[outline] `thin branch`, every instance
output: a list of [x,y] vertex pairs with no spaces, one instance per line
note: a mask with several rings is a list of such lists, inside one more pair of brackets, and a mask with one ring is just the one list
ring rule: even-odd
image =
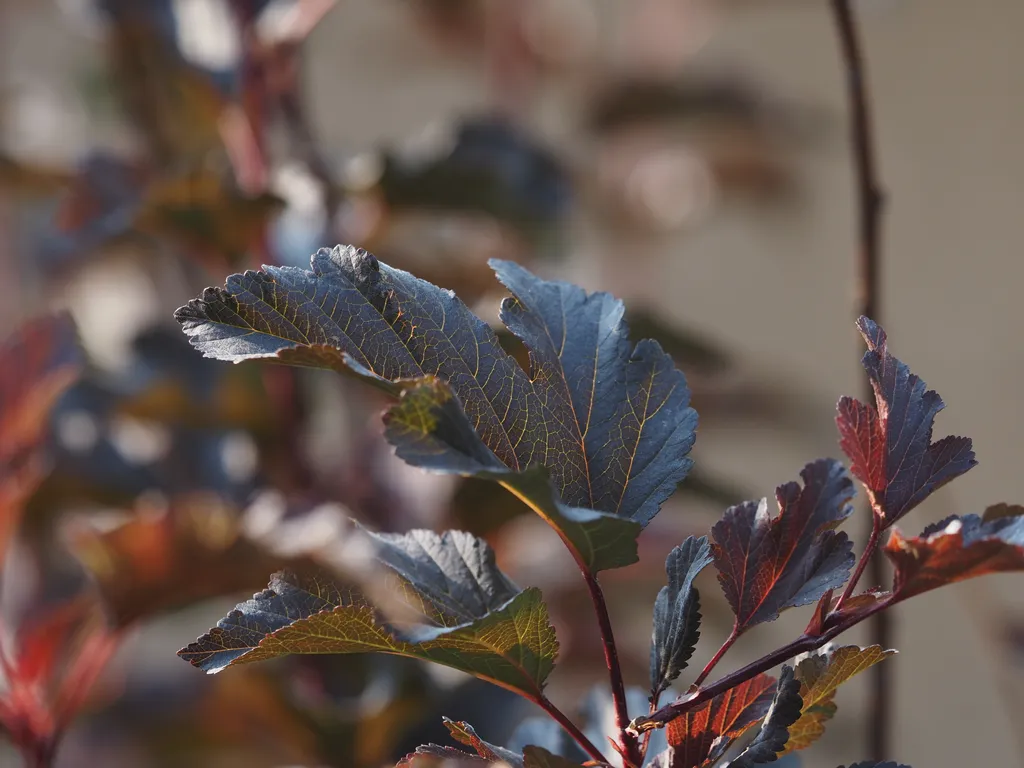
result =
[[706,680],[710,673],[721,660],[738,638],[737,626],[735,623],[733,629],[716,653],[693,682],[692,686],[698,687]]
[[891,599],[879,601],[862,612],[843,617],[833,612],[830,617],[836,617],[832,624],[821,635],[811,636],[804,634],[777,650],[662,708],[648,717],[637,718],[630,725],[630,732],[637,733],[662,727],[670,721],[695,709],[707,701],[800,654],[820,648],[837,636],[864,620],[892,605]]
[[846,601],[851,597],[866,567],[876,552],[882,529],[882,516],[872,511],[872,526],[868,541],[855,569],[833,611],[838,612]]
[[638,766],[642,763],[639,741],[635,734],[627,730],[630,722],[628,712],[625,687],[611,623],[603,593],[595,575],[583,567],[583,575],[594,606],[603,643],[606,663],[608,669],[620,741],[619,746],[627,762]]
[[602,764],[608,764],[607,760],[601,752],[575,724],[567,716],[545,697],[542,696],[534,701],[551,717],[560,724],[563,728],[580,746],[591,758]]
[[[880,323],[881,219],[883,196],[878,178],[866,71],[856,19],[849,0],[831,0],[841,46],[847,81],[854,163],[857,174],[859,238],[857,314],[867,316]],[[891,708],[891,675],[888,665],[876,665],[871,672],[872,686],[868,734],[871,756],[881,761],[888,753],[890,730],[894,722]],[[884,648],[891,647],[892,629],[888,615],[882,613],[876,617],[871,630],[872,641]],[[885,580],[885,564],[877,554],[870,560],[872,581],[879,584]]]

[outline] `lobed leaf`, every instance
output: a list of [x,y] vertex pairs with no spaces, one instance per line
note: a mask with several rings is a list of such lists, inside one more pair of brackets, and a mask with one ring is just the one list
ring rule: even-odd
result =
[[775,696],[759,733],[743,751],[729,763],[731,768],[750,768],[755,765],[776,761],[786,745],[789,737],[789,728],[800,717],[803,704],[800,692],[800,682],[795,678],[793,669],[787,666],[783,666]]
[[767,675],[761,674],[715,697],[702,706],[668,722],[667,726],[668,754],[668,765],[672,768],[695,768],[710,765],[719,755],[718,749],[723,747],[758,722],[769,711],[773,698],[772,690],[776,681]]
[[758,623],[776,619],[782,610],[816,601],[826,592],[844,584],[854,561],[852,544],[847,535],[833,531],[853,511],[849,503],[854,493],[853,485],[840,463],[829,458],[807,464],[801,472],[804,487],[793,481],[777,488],[776,497],[780,512],[774,519],[769,516],[765,498],[759,503],[749,502],[729,508],[712,530],[712,551],[720,582],[736,618],[735,631],[739,633]]
[[363,593],[320,578],[281,572],[272,578],[269,588],[241,604],[208,633],[178,653],[203,671],[213,673],[233,664],[264,660],[287,654],[327,654],[381,652],[414,657],[451,666],[536,700],[553,666],[559,645],[538,589],[518,590],[495,565],[493,551],[482,541],[460,531],[438,535],[425,530],[401,534],[368,534],[378,562],[398,579],[403,602],[420,614],[415,622],[401,628],[386,623]]
[[686,667],[699,638],[700,616],[699,592],[693,586],[694,579],[713,559],[707,537],[690,537],[671,551],[666,561],[668,585],[660,590],[655,602],[650,665],[652,699],[656,700]]
[[1024,508],[996,504],[981,515],[954,516],[927,527],[919,537],[906,539],[897,528],[893,530],[883,550],[895,566],[893,600],[901,600],[948,584],[986,574],[1004,571],[1024,570],[1024,513]]
[[970,438],[950,436],[932,443],[933,419],[944,406],[943,400],[904,364],[889,353],[885,331],[867,317],[860,317],[857,325],[869,348],[862,360],[875,394],[875,408],[847,396],[838,402],[836,422],[840,433],[840,445],[851,461],[851,472],[865,485],[873,508],[887,527],[911,510],[941,486],[969,470],[977,463]]
[[502,303],[501,319],[531,352],[529,376],[502,348],[492,330],[451,293],[382,263],[363,250],[339,247],[319,250],[311,259],[312,272],[283,266],[229,276],[224,289],[210,288],[175,314],[194,345],[207,356],[229,361],[263,358],[354,373],[393,392],[404,381],[431,375],[450,386],[478,437],[508,470],[521,473],[539,464],[547,468],[560,501],[568,507],[598,510],[646,525],[688,471],[697,422],[684,377],[656,342],[643,341],[633,347],[629,342],[621,303],[605,293],[589,294],[567,283],[540,280],[514,263],[491,261],[498,277],[513,294]]
[[595,572],[631,564],[637,561],[637,539],[642,526],[628,519],[590,509],[568,507],[558,501],[544,467],[537,466],[520,473],[507,468],[480,439],[469,422],[460,404],[447,385],[435,379],[424,379],[403,392],[398,402],[384,416],[386,438],[395,447],[397,455],[409,464],[429,470],[497,481],[526,503],[558,531],[581,565]]
[[432,743],[418,746],[415,751],[406,755],[396,763],[395,768],[416,768],[425,764],[445,767],[453,765],[458,766],[494,766],[493,761],[463,751],[452,747],[437,745]]
[[826,722],[834,716],[837,708],[833,700],[836,691],[840,685],[859,673],[895,654],[896,650],[883,650],[878,644],[863,649],[856,646],[846,646],[833,650],[816,653],[801,661],[796,667],[795,673],[800,685],[799,691],[803,704],[800,716],[789,728],[789,740],[786,745],[786,753],[806,748],[823,735]]

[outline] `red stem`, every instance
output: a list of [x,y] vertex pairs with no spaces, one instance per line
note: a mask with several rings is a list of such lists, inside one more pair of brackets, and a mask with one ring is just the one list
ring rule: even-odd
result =
[[625,687],[611,623],[603,593],[595,575],[585,568],[581,568],[593,603],[603,643],[606,665],[608,670],[616,717],[616,724],[619,730],[620,749],[627,763],[640,767],[643,758],[637,736],[626,730],[630,722],[628,712]]
[[602,764],[608,764],[607,760],[601,752],[575,724],[549,700],[543,695],[534,701],[551,717],[560,724],[563,728],[580,746],[591,758]]
[[850,579],[844,591],[835,606],[834,611],[838,612],[846,601],[851,597],[864,571],[877,549],[882,529],[882,517],[872,510],[872,529],[864,550]]
[[[890,599],[876,603],[860,613],[834,619],[831,627],[818,636],[802,635],[788,644],[726,676],[688,696],[661,708],[651,716],[636,719],[629,728],[634,733],[660,727],[672,720],[696,708],[718,695],[802,653],[820,648],[841,633],[892,604]],[[834,611],[829,618],[839,616]],[[826,626],[831,621],[826,619]]]
[[699,687],[706,679],[714,668],[721,660],[735,642],[739,636],[738,627],[735,623],[730,634],[713,657],[693,682],[691,685]]

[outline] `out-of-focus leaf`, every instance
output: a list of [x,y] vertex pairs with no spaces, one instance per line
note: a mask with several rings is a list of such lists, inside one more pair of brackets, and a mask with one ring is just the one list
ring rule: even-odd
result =
[[120,626],[217,596],[238,594],[253,590],[265,583],[267,574],[282,566],[282,558],[275,558],[243,536],[238,511],[216,496],[201,494],[178,498],[166,510],[150,510],[140,507],[132,518],[118,527],[103,531],[85,526],[75,526],[71,540],[72,549],[94,576],[113,619]]
[[264,236],[265,224],[285,206],[282,199],[269,193],[247,195],[232,186],[220,175],[205,170],[196,173],[158,177],[149,185],[134,223],[140,232],[176,242],[188,253],[195,253],[205,263],[238,267]]
[[652,698],[656,700],[686,666],[700,636],[699,593],[693,586],[694,579],[713,559],[707,537],[696,538],[691,536],[671,551],[666,561],[668,585],[660,590],[655,602],[650,665]]
[[544,748],[539,746],[531,745],[524,748],[524,768],[581,768],[581,764],[567,759],[558,755],[553,754]]
[[776,681],[769,676],[761,674],[719,695],[700,707],[668,722],[666,729],[670,756],[669,764],[674,768],[696,768],[707,764],[712,752],[736,738],[759,721],[768,712],[773,700],[773,689]]
[[820,738],[824,734],[825,723],[833,717],[836,711],[836,705],[833,700],[838,687],[854,676],[897,652],[893,650],[883,650],[878,644],[863,649],[856,646],[846,646],[833,650],[816,653],[801,661],[796,667],[796,676],[800,684],[800,694],[803,704],[800,716],[789,728],[789,737],[785,752],[804,749]]
[[954,516],[926,528],[919,537],[905,539],[898,529],[893,530],[883,550],[896,568],[893,591],[897,601],[955,582],[991,573],[1024,569],[1024,516],[1003,505],[998,506],[982,515]]
[[391,152],[382,155],[383,169],[378,183],[389,206],[398,209],[458,210],[482,213],[521,227],[549,225],[565,214],[571,198],[570,181],[554,156],[511,122],[503,118],[469,119],[456,127],[453,143],[431,156],[413,159]]
[[82,362],[73,324],[67,314],[39,318],[26,323],[4,342],[0,350],[0,563],[2,563],[9,542],[19,522],[24,505],[45,475],[43,448],[50,413],[57,400],[79,375]]
[[0,152],[0,188],[7,192],[11,192],[17,197],[33,198],[50,196],[59,192],[72,182],[73,175],[61,169],[38,166],[21,162]]
[[[910,766],[902,764],[898,764],[893,761],[878,762],[874,761],[864,761],[852,764],[848,768],[910,768]],[[838,768],[844,768],[842,765]]]
[[175,49],[172,34],[166,33],[169,25],[172,31],[176,23],[173,16],[154,16],[150,11],[154,4],[117,0],[106,0],[106,10],[111,23],[108,49],[115,84],[134,124],[141,130],[148,146],[148,154],[163,166],[180,159],[198,158],[219,144],[220,138],[217,121],[225,103],[224,95],[206,73],[188,64]]
[[793,668],[783,665],[774,699],[758,734],[739,756],[728,764],[734,768],[747,768],[759,764],[774,762],[785,747],[789,736],[789,727],[801,716],[802,700],[800,693],[800,682],[795,678]]
[[840,462],[824,459],[810,463],[801,471],[804,487],[795,482],[786,483],[775,490],[780,512],[776,518],[770,518],[765,498],[760,503],[748,502],[728,509],[712,531],[712,549],[721,584],[736,617],[735,630],[738,634],[755,624],[776,619],[782,610],[816,601],[827,591],[844,583],[854,562],[852,544],[847,535],[833,531],[852,511],[850,500],[854,494],[853,485]]
[[239,606],[207,634],[178,654],[206,672],[218,672],[226,666],[296,653],[339,653],[384,652],[424,659],[454,667],[536,699],[554,663],[558,645],[538,589],[518,590],[495,566],[493,553],[485,543],[459,531],[440,535],[422,530],[401,535],[366,534],[378,561],[398,579],[402,600],[418,614],[418,622],[400,629],[384,623],[364,595],[317,577],[302,577],[286,572],[274,575],[270,587]]
[[388,440],[396,449],[397,455],[409,464],[433,471],[449,472],[498,481],[524,501],[559,532],[582,566],[594,571],[628,565],[637,561],[637,538],[641,529],[639,524],[624,518],[587,509],[567,507],[556,500],[546,469],[538,466],[519,473],[508,469],[478,437],[457,400],[446,385],[434,379],[428,379],[403,393],[398,403],[385,414],[385,433]]
[[696,413],[688,407],[689,395],[684,378],[654,341],[631,346],[622,320],[623,306],[606,293],[588,294],[566,283],[541,281],[513,263],[493,262],[499,278],[514,294],[502,304],[502,320],[532,350],[530,377],[501,348],[492,331],[451,294],[381,263],[365,251],[339,247],[314,254],[311,271],[271,267],[230,277],[225,289],[209,289],[175,314],[192,343],[207,356],[230,361],[271,357],[294,364],[353,371],[391,390],[402,380],[434,375],[453,389],[481,440],[509,469],[520,472],[538,463],[548,468],[563,504],[612,513],[645,525],[690,468],[689,452],[695,436]]
[[121,641],[120,634],[109,630],[98,617],[91,602],[77,598],[50,608],[40,619],[22,627],[18,634],[16,652],[13,657],[6,656],[6,650],[0,647],[0,667],[6,687],[0,694],[0,721],[14,743],[23,749],[31,749],[43,744],[53,744],[86,702],[97,680]]
[[851,471],[865,486],[874,511],[888,527],[939,488],[977,464],[970,438],[950,436],[932,443],[933,420],[944,405],[943,400],[904,364],[889,353],[885,331],[867,317],[858,319],[858,327],[868,346],[862,361],[874,391],[876,403],[874,408],[850,397],[840,398],[836,420],[841,437],[840,445],[851,461]]

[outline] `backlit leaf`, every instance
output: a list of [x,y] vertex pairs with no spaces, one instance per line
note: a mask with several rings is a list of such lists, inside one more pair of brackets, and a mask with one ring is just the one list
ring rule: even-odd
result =
[[463,721],[453,721],[444,717],[444,724],[453,737],[462,744],[472,747],[477,753],[481,757],[491,761],[503,761],[512,766],[518,766],[522,764],[522,760],[519,755],[507,749],[489,743],[480,738],[469,724]]
[[699,708],[668,722],[666,729],[669,746],[671,768],[695,768],[708,764],[712,751],[727,741],[731,741],[758,722],[768,711],[772,703],[775,680],[767,675],[761,674],[717,696]]
[[787,666],[783,666],[774,699],[758,734],[739,756],[728,764],[733,768],[747,768],[759,764],[774,762],[786,746],[789,735],[789,727],[800,717],[802,705],[800,691],[800,682],[795,678],[793,669]]
[[841,438],[840,445],[851,461],[851,471],[866,487],[873,509],[882,516],[887,527],[908,512],[941,486],[972,468],[976,463],[970,438],[950,436],[932,443],[933,420],[944,405],[943,400],[904,364],[889,353],[885,331],[869,319],[861,316],[857,324],[869,348],[862,360],[875,394],[875,408],[847,396],[839,400],[836,419]]
[[692,582],[702,569],[712,562],[711,548],[706,537],[695,538],[691,536],[671,551],[666,561],[668,585],[660,590],[654,605],[654,624],[650,660],[652,697],[656,699],[686,667],[699,638],[700,615],[699,595]]
[[810,463],[801,471],[804,487],[795,482],[786,483],[775,490],[780,512],[776,518],[770,518],[766,500],[745,503],[728,509],[712,530],[712,549],[721,584],[736,617],[736,631],[741,632],[758,623],[774,620],[782,610],[817,601],[826,591],[843,585],[854,562],[852,544],[847,535],[833,531],[853,511],[849,503],[854,493],[853,485],[840,462],[824,459]]
[[642,529],[639,524],[624,518],[590,509],[570,508],[558,502],[544,467],[534,467],[523,472],[515,472],[507,468],[478,437],[461,406],[448,387],[435,379],[427,379],[403,393],[398,403],[389,410],[384,417],[386,438],[395,447],[398,456],[408,463],[429,470],[454,473],[497,481],[525,502],[562,534],[568,546],[583,566],[593,571],[629,565],[637,560],[637,537]]
[[46,316],[26,323],[4,342],[0,350],[0,564],[20,518],[24,505],[45,475],[42,443],[51,410],[59,397],[79,375],[82,361],[72,322],[67,315]]
[[284,572],[275,575],[267,589],[240,605],[199,640],[178,652],[181,657],[210,674],[230,665],[268,659],[287,654],[325,654],[383,652],[424,659],[463,670],[534,699],[539,696],[557,654],[558,644],[538,589],[519,591],[495,565],[493,551],[482,541],[459,531],[438,535],[425,530],[401,534],[367,534],[377,561],[396,577],[403,603],[419,615],[414,623],[390,626],[362,593],[319,578]]
[[854,646],[844,646],[832,651],[820,652],[805,659],[796,666],[796,676],[800,684],[800,693],[803,703],[801,716],[789,729],[789,740],[786,746],[786,752],[803,749],[807,747],[823,735],[826,722],[834,716],[837,707],[833,701],[838,686],[877,663],[896,653],[894,650],[883,650],[878,644],[864,649]]
[[415,751],[405,756],[396,764],[395,768],[421,768],[426,765],[438,767],[457,766],[490,766],[494,765],[493,761],[463,751],[456,748],[432,744],[418,746]]
[[233,361],[271,357],[293,364],[352,371],[385,386],[432,375],[451,386],[478,436],[506,467],[519,473],[537,464],[547,467],[562,504],[619,515],[645,526],[688,471],[697,422],[684,377],[655,342],[629,343],[621,302],[604,293],[589,294],[567,283],[540,280],[513,263],[496,261],[491,264],[513,296],[502,303],[502,321],[529,347],[531,367],[529,376],[502,348],[492,330],[451,293],[381,263],[364,251],[342,246],[313,255],[311,272],[289,267],[272,267],[229,277],[225,289],[210,288],[175,314],[192,343],[208,357]]
[[1003,505],[998,505],[982,515],[954,516],[926,528],[919,537],[905,539],[898,529],[893,530],[884,550],[896,569],[894,581],[894,600],[902,600],[944,585],[994,572],[1024,570],[1024,516]]

